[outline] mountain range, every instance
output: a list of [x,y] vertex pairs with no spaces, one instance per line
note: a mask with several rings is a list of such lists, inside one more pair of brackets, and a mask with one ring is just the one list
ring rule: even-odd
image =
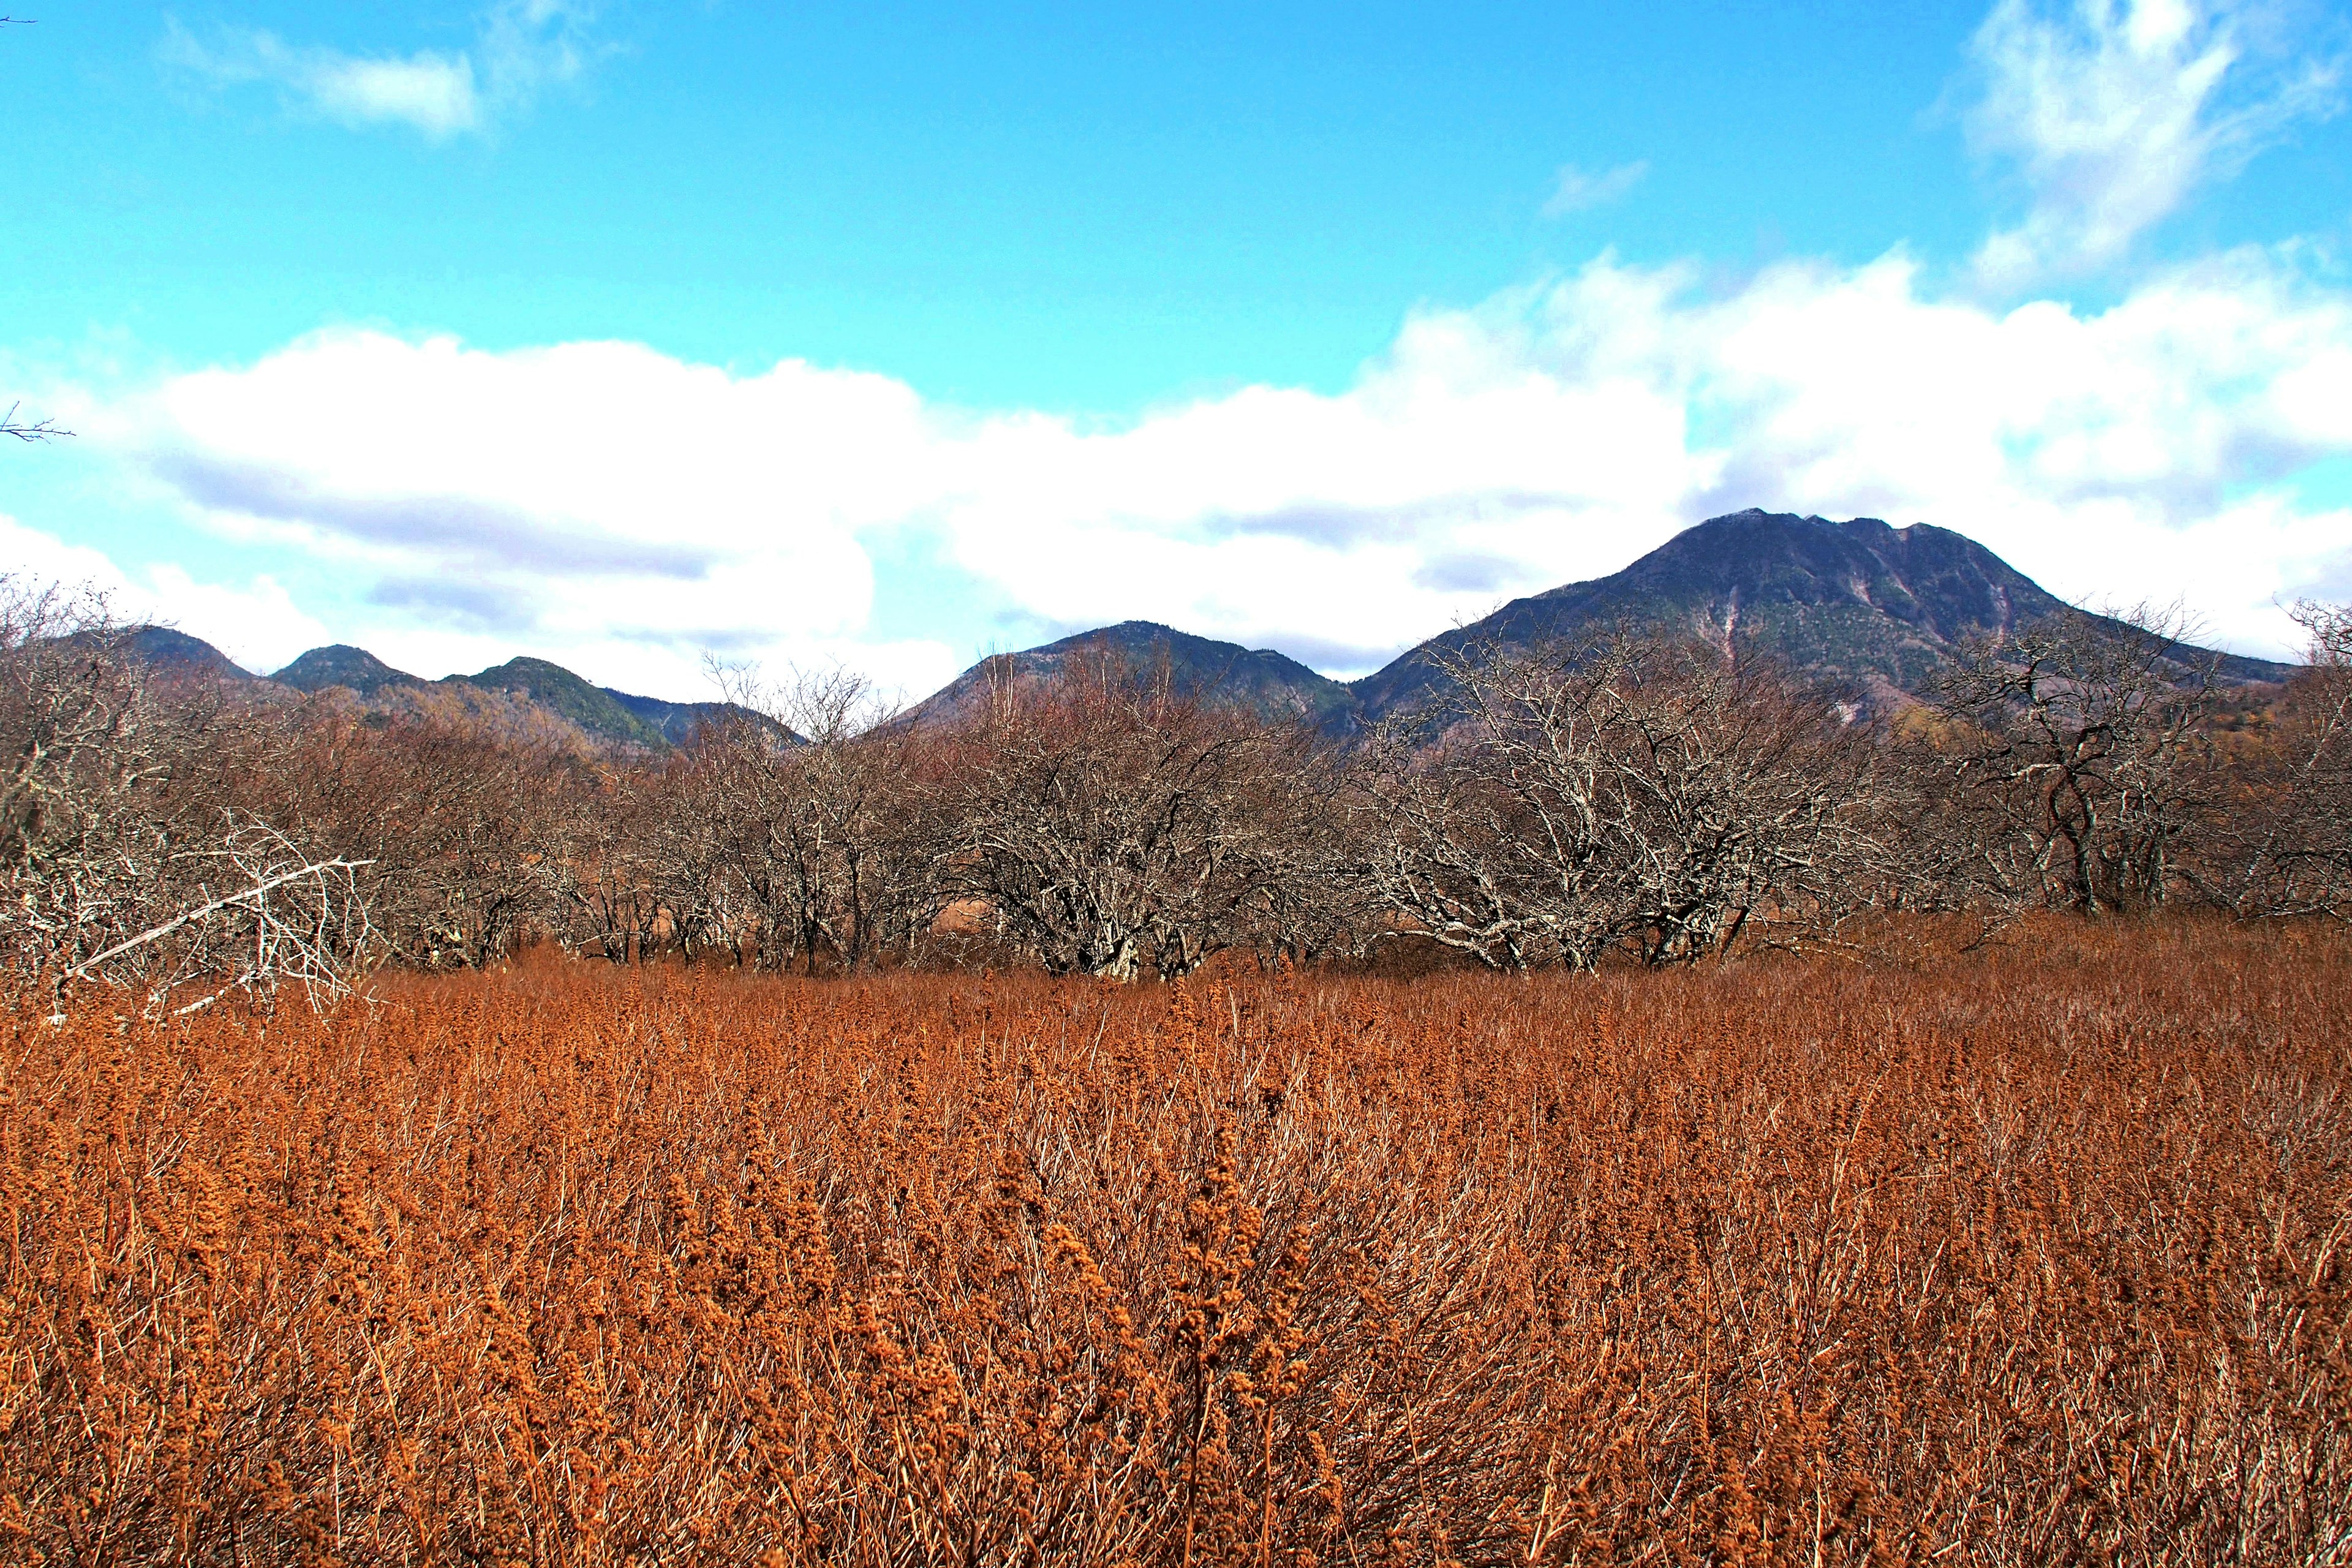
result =
[[394,668],[363,649],[341,644],[312,648],[266,678],[244,670],[207,642],[166,626],[135,628],[124,645],[150,665],[168,671],[316,694],[338,687],[349,691],[369,710],[387,712],[421,708],[438,696],[477,714],[495,706],[509,716],[538,721],[561,731],[574,731],[593,742],[657,751],[682,744],[704,723],[740,718],[772,726],[772,721],[729,702],[680,703],[597,686],[552,661],[522,656],[475,674],[428,680]]
[[[1346,735],[1429,696],[1436,678],[1426,655],[1478,642],[1517,647],[1590,636],[1623,624],[1651,625],[1702,637],[1738,657],[1766,658],[1806,677],[1842,684],[1875,707],[1898,706],[1922,693],[1964,639],[2012,632],[2068,606],[1983,546],[1959,533],[1923,523],[1898,529],[1874,518],[1838,521],[1750,510],[1697,523],[1619,573],[1510,601],[1479,621],[1438,634],[1370,675],[1343,684],[1272,649],[1253,650],[1152,623],[1130,620],[981,662],[908,711],[911,721],[962,711],[995,680],[1044,681],[1080,653],[1109,653],[1139,670],[1163,672],[1174,687]],[[393,668],[362,649],[341,645],[311,649],[266,679],[307,693],[341,686],[372,709],[397,709],[436,690],[467,701],[495,700],[572,728],[593,742],[656,751],[682,742],[702,723],[746,714],[729,703],[677,703],[597,686],[549,660],[522,657],[472,675],[428,681]],[[166,627],[137,631],[132,646],[152,663],[209,676],[257,681],[205,642]],[[2247,656],[2216,655],[2221,679],[2240,685],[2282,681],[2292,667]]]

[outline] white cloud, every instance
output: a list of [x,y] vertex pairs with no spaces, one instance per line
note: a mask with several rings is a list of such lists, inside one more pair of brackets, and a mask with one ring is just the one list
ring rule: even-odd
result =
[[178,564],[160,563],[137,574],[125,572],[100,550],[67,542],[0,513],[0,572],[18,574],[33,581],[96,592],[121,620],[153,620],[207,640],[248,669],[268,670],[329,639],[322,625],[299,608],[282,585],[268,574],[257,575],[243,586],[198,581]]
[[547,86],[574,79],[585,70],[593,52],[586,38],[593,7],[563,0],[503,0],[484,16],[478,36],[469,48],[457,52],[425,50],[408,55],[357,56],[324,47],[294,47],[266,30],[226,27],[203,41],[175,20],[167,20],[161,55],[167,67],[215,89],[255,84],[273,85],[295,106],[347,125],[404,124],[435,140],[487,130],[494,121],[527,107]]
[[1990,236],[1975,259],[1979,279],[1995,289],[2013,289],[2042,279],[2093,272],[2125,257],[2138,236],[2174,212],[2200,184],[2229,174],[2298,120],[2331,113],[2337,105],[2340,62],[2330,53],[2255,47],[2270,30],[2253,5],[2224,0],[2079,0],[2055,15],[2032,0],[2000,0],[1973,39],[1972,52],[1985,79],[1985,94],[1968,119],[1971,141],[1988,156],[2013,161],[2031,202],[2022,222]]
[[788,363],[743,377],[622,343],[582,343],[503,353],[352,331],[316,335],[247,367],[189,374],[85,420],[89,439],[136,460],[213,528],[329,560],[367,584],[397,662],[434,674],[529,650],[607,670],[655,671],[671,695],[693,695],[700,647],[779,658],[839,652],[919,691],[958,662],[943,642],[868,646],[877,584],[868,550],[896,531],[933,540],[975,595],[1056,626],[1147,617],[1356,671],[1503,596],[1613,570],[1699,518],[1747,506],[1936,522],[1974,535],[2063,595],[2189,601],[2219,636],[2246,647],[2283,647],[2291,636],[2272,604],[2352,563],[2352,511],[2299,504],[2286,481],[2314,461],[2352,451],[2352,297],[2309,283],[2277,257],[2253,252],[2160,275],[2095,314],[2044,300],[2005,311],[1925,292],[1918,267],[1898,253],[1860,268],[1790,263],[1726,296],[1700,292],[1696,269],[1595,263],[1569,278],[1410,321],[1390,351],[1339,395],[1263,385],[1159,412],[1108,432],[1039,413],[962,416],[885,377]]
[[315,59],[304,68],[299,84],[324,114],[345,123],[406,122],[436,138],[480,128],[483,112],[468,58],[421,53],[407,59],[355,59],[331,56]]
[[477,47],[493,101],[502,104],[525,103],[547,86],[572,81],[583,73],[598,51],[590,42],[588,31],[597,14],[592,0],[505,0],[487,15]]
[[1571,163],[1559,170],[1552,193],[1542,208],[1543,216],[1556,217],[1604,205],[1621,199],[1648,174],[1647,161],[1637,161],[1595,174]]

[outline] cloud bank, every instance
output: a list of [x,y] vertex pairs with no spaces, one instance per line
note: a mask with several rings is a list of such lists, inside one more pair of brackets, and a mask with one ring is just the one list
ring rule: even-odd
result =
[[[2222,638],[2273,648],[2289,634],[2271,601],[2318,584],[2352,552],[2352,510],[2305,506],[2288,482],[2315,461],[2352,453],[2352,299],[2308,282],[2275,256],[2252,251],[2161,274],[2095,314],[2044,300],[2004,310],[1927,292],[1919,266],[1899,253],[1858,268],[1789,263],[1725,294],[1704,291],[1696,268],[1630,267],[1609,259],[1466,310],[1420,314],[1344,394],[1262,386],[1161,410],[1108,431],[1034,412],[978,416],[935,405],[891,378],[792,362],[743,376],[618,342],[488,353],[450,339],[329,331],[241,368],[204,371],[92,416],[86,426],[222,533],[276,542],[356,573],[378,605],[460,647],[661,665],[684,679],[698,649],[858,651],[875,604],[875,550],[919,539],[992,605],[1045,630],[1142,616],[1359,671],[1500,597],[1615,569],[1700,517],[1748,506],[1934,522],[1969,532],[2063,594],[2189,600]],[[943,672],[966,648],[897,649],[910,680]]]

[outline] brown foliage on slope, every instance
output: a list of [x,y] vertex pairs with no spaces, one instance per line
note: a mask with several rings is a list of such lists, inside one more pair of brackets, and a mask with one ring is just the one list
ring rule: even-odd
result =
[[17,1013],[0,1067],[0,1557],[21,1562],[1772,1562],[2334,1561],[2352,1531],[2345,1236],[2352,1222],[2352,949],[2338,935],[2148,927],[1904,973],[1790,960],[1685,974],[1388,983],[1195,978],[1170,988],[907,976],[835,984],[584,965],[406,982],[334,1017],[205,1016],[165,1029],[90,1010],[56,1028]]

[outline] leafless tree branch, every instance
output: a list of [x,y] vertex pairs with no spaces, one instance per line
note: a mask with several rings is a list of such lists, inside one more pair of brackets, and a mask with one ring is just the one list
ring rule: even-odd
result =
[[[38,443],[59,437],[70,437],[75,433],[57,426],[53,420],[46,418],[27,424],[17,417],[22,403],[12,404],[5,415],[0,415],[0,436],[12,437],[27,443]],[[0,24],[8,23],[12,18],[0,17]]]

